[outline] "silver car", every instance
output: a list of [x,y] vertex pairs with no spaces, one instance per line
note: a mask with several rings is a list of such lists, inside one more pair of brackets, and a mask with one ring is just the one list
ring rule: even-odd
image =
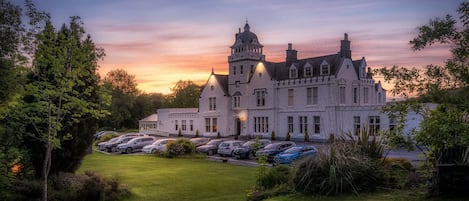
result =
[[235,140],[228,140],[230,141],[225,141],[221,143],[218,147],[217,153],[222,156],[233,156],[234,150],[239,147],[241,147],[244,142],[243,141]]
[[161,139],[157,140],[151,144],[143,147],[142,152],[149,154],[152,153],[161,152],[165,152],[167,149],[167,144],[170,142],[175,142],[176,140],[177,139],[169,138],[164,138],[166,139]]
[[156,139],[155,137],[145,136],[143,137],[138,137],[131,140],[126,143],[120,144],[117,147],[117,151],[121,153],[129,153],[127,154],[137,151],[139,151],[145,146],[153,143]]

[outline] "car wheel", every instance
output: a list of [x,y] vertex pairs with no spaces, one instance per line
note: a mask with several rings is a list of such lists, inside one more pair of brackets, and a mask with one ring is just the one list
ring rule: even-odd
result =
[[213,155],[213,150],[208,150],[207,154],[209,155]]
[[232,157],[234,155],[234,151],[232,151],[229,156]]
[[112,152],[116,152],[116,150],[117,152],[116,147],[113,147],[109,150]]
[[132,147],[131,149],[130,147],[126,149],[126,153],[128,154],[132,153]]
[[151,151],[151,155],[152,154],[156,153],[156,149],[152,149]]

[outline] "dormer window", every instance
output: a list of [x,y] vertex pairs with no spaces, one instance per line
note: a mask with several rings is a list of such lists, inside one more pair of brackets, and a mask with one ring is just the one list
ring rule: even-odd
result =
[[312,67],[308,62],[304,67],[304,77],[312,77],[313,73],[313,71]]
[[330,65],[325,61],[323,61],[320,66],[320,74],[323,75],[329,75],[330,73]]
[[290,67],[289,74],[290,79],[296,79],[298,76],[298,74],[296,66],[293,65]]

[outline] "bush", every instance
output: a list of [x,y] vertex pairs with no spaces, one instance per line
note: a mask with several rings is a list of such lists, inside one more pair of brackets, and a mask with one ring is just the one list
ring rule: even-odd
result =
[[278,185],[287,183],[289,182],[292,175],[292,171],[290,167],[285,165],[282,165],[278,166],[273,166],[275,167],[269,169],[262,175],[258,178],[258,187],[262,189],[271,189]]
[[294,181],[295,189],[301,192],[322,195],[338,195],[346,193],[352,193],[357,194],[360,192],[369,191],[373,191],[377,186],[382,177],[382,173],[378,170],[376,161],[368,160],[368,158],[350,151],[351,148],[349,144],[341,142],[336,142],[330,146],[329,153],[324,153],[320,152],[314,157],[305,161],[299,165]]
[[271,140],[275,140],[276,137],[275,132],[276,131],[272,131],[271,134]]
[[217,132],[217,137],[218,139],[222,137],[221,136],[220,132]]
[[287,132],[285,139],[286,141],[290,141],[291,135],[290,137],[290,132]]
[[195,153],[195,146],[190,140],[183,138],[179,139],[174,142],[171,142],[167,144],[167,147],[166,156],[170,158],[176,157],[184,155],[190,155],[194,153]]
[[307,131],[305,131],[304,136],[304,140],[305,142],[309,142],[309,135]]
[[195,135],[196,138],[199,137],[199,130],[197,128]]
[[383,164],[388,167],[402,169],[408,170],[410,171],[413,167],[409,160],[401,157],[402,158],[386,158],[383,160]]
[[[56,175],[51,175],[49,182],[50,186],[48,196],[48,201],[61,201],[65,200],[70,201],[80,201],[84,200],[91,201],[106,201],[119,200],[129,195],[130,191],[127,186],[120,184],[117,178],[107,179],[93,172],[85,172],[85,174],[76,175],[71,173],[60,173]],[[42,186],[41,180],[18,180],[14,190],[16,197],[12,200],[38,200],[41,198]]]

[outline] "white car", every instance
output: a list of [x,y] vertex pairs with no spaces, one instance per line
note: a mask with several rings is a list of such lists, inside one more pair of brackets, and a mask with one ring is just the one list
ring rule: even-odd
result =
[[146,146],[142,148],[142,152],[149,154],[152,153],[158,152],[162,152],[166,151],[167,147],[167,145],[169,142],[173,142],[177,140],[176,139],[170,138],[164,138],[166,139],[161,139],[157,140],[151,144]]
[[147,136],[143,136],[145,137],[138,137],[134,138],[126,143],[121,144],[117,145],[117,151],[120,153],[125,153],[129,154],[136,151],[140,151],[144,146],[151,144],[156,140],[156,138]]
[[226,156],[225,155],[229,156],[233,156],[234,150],[239,147],[241,147],[244,142],[243,141],[235,140],[228,140],[230,141],[225,141],[221,143],[218,147],[217,153],[222,156]]

